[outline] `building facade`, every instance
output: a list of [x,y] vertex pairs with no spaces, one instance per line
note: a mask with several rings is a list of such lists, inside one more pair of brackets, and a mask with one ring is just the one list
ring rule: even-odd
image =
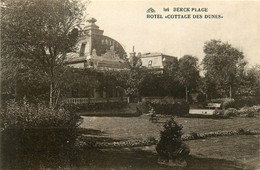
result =
[[[121,44],[117,41],[107,36],[103,35],[104,31],[99,29],[99,27],[94,23],[98,20],[91,18],[87,20],[89,24],[80,32],[78,46],[78,51],[67,55],[65,63],[69,66],[75,68],[81,69],[86,68],[95,69],[99,71],[114,70],[118,71],[126,68],[124,57],[126,57],[126,53]],[[72,92],[70,98],[66,98],[68,103],[82,104],[99,103],[124,102],[128,102],[128,98],[126,96],[123,88],[118,86],[116,87],[94,87],[91,89],[84,89],[84,87],[75,87]]]
[[80,38],[78,43],[78,47],[79,51],[78,52],[67,55],[66,63],[70,66],[76,68],[91,68],[101,70],[119,70],[125,68],[124,62],[123,58],[127,55],[121,44],[117,41],[107,36],[103,35],[104,30],[100,30],[98,26],[94,23],[98,20],[91,18],[88,21],[89,25],[86,26],[80,33]]
[[137,57],[136,55],[137,54],[133,51],[134,52],[130,53],[130,62],[133,61],[134,56],[135,57],[137,58],[137,64],[140,66],[142,66],[160,73],[163,73],[163,69],[166,68],[164,67],[171,63],[175,63],[179,61],[178,60],[177,57],[172,56],[161,53],[142,53],[144,54],[138,53]]
[[177,60],[177,57],[172,56],[161,53],[145,53],[137,56],[140,60],[140,65],[142,65],[142,66],[154,69],[163,69],[166,65],[169,62],[173,62]]

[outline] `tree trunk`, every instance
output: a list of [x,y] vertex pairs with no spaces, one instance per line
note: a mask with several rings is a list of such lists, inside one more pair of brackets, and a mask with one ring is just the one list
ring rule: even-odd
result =
[[188,91],[187,87],[185,87],[186,97],[186,102],[188,102]]
[[53,103],[53,83],[51,80],[50,89],[50,95],[49,102],[49,106],[52,107]]
[[57,95],[55,97],[56,101],[55,99],[54,109],[57,105],[59,100],[60,94],[60,90],[58,90]]
[[232,99],[232,88],[230,84],[230,90],[229,90],[230,92],[229,96],[230,94],[230,99]]

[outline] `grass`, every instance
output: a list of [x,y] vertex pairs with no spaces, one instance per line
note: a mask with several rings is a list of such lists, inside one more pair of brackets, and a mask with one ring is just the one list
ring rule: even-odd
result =
[[[92,148],[79,148],[72,151],[68,160],[61,155],[55,155],[44,160],[24,158],[26,155],[20,154],[21,158],[14,160],[8,169],[97,169],[155,169],[173,169],[173,167],[169,167],[157,164],[157,154],[155,150],[155,145],[151,146],[128,148],[117,148],[101,149],[97,150]],[[185,169],[255,169],[260,168],[259,162],[259,145],[260,135],[235,135],[229,136],[213,137],[205,139],[186,141],[184,142],[190,146],[191,153],[187,160],[188,165]],[[161,116],[159,122],[161,123],[152,123],[149,120],[150,116],[143,116],[136,117],[83,117],[83,123],[80,130],[84,137],[92,141],[107,142],[138,139],[143,140],[148,139],[153,137],[159,139],[161,129],[163,124],[169,117]],[[188,134],[192,132],[200,133],[217,131],[222,130],[237,130],[241,128],[245,130],[260,130],[260,122],[258,117],[252,118],[238,118],[229,119],[216,119],[194,118],[176,118],[177,122],[183,125],[183,130],[184,134]],[[26,162],[22,161],[29,160]]]
[[226,136],[209,138],[205,140],[197,140],[184,142],[189,145],[191,149],[191,154],[198,157],[205,157],[210,158],[223,159],[231,161],[237,161],[237,162],[245,165],[245,168],[253,168],[260,167],[259,156],[259,142],[260,136],[258,135],[237,135],[228,137]]
[[[260,168],[259,161],[259,143],[260,135],[235,135],[233,136],[229,136],[215,137],[204,139],[188,141],[186,143],[191,147],[191,155],[189,168],[193,169],[210,169],[214,166],[214,169],[229,169],[244,168],[249,169],[256,168]],[[141,116],[139,117],[126,118],[118,117],[83,117],[84,121],[82,125],[83,128],[88,128],[100,130],[104,136],[110,137],[114,139],[126,140],[135,139],[147,139],[151,137],[159,138],[163,123],[169,118],[165,117],[160,118],[159,123],[151,123],[149,120],[150,116]],[[231,119],[216,119],[194,118],[177,118],[174,120],[183,125],[183,130],[184,134],[188,134],[192,132],[201,133],[218,131],[223,130],[237,130],[241,128],[248,130],[260,130],[260,122],[258,117],[252,118],[244,118],[239,117]],[[113,159],[120,159],[117,161],[123,163],[117,166],[119,167],[128,169],[127,166],[134,165],[136,164],[136,169],[140,168],[139,163],[131,163],[131,161],[139,161],[135,159],[142,159],[137,155],[142,153],[144,158],[148,151],[151,159],[155,159],[152,155],[156,155],[154,146],[150,147],[145,147],[139,148],[146,153],[131,150],[128,152],[133,152],[132,158],[127,158],[123,156]],[[115,153],[110,153],[111,150],[104,153],[103,163],[109,160],[113,162],[113,160],[107,155]],[[156,169],[157,165],[152,166],[145,161],[138,160],[142,162],[144,167],[150,169]],[[115,169],[117,164],[111,165]],[[94,169],[99,167],[95,167],[100,163],[95,164]],[[127,151],[125,154],[129,154]],[[105,164],[110,164],[109,162]]]
[[[100,130],[101,132],[105,132],[107,136],[116,139],[120,139],[124,140],[131,139],[146,139],[150,137],[154,137],[158,139],[160,134],[160,129],[161,131],[163,123],[169,118],[160,118],[159,123],[151,123],[149,120],[150,116],[143,116],[145,115],[137,117],[83,117],[84,120],[81,126],[83,128]],[[183,125],[183,130],[184,134],[188,134],[192,132],[201,133],[218,131],[223,130],[237,130],[241,128],[248,130],[260,130],[260,122],[258,117],[254,118],[242,118],[239,117],[231,119],[216,119],[194,118],[177,118],[175,119],[178,123]]]
[[99,151],[101,150],[90,152],[86,152],[85,155],[84,161],[78,161],[78,166],[71,169],[89,169],[93,170],[108,169],[112,169],[119,170],[123,169],[138,170],[146,170],[169,169],[216,169],[220,170],[225,169],[240,169],[244,167],[240,164],[232,161],[221,159],[210,158],[206,158],[191,156],[187,157],[188,166],[184,168],[180,168],[176,167],[175,168],[157,164],[157,160],[158,158],[156,154],[148,150],[144,150],[140,148],[130,149],[113,149],[105,150]]

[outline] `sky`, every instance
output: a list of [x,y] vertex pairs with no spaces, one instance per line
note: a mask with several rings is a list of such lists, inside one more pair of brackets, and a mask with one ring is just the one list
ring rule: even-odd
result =
[[[212,1],[159,1],[155,0],[145,1],[115,0],[111,1],[97,0],[92,0],[87,7],[88,17],[93,17],[97,19],[96,23],[104,32],[104,34],[120,42],[125,49],[127,53],[131,52],[134,46],[136,52],[146,53],[147,52],[159,52],[175,56],[179,58],[186,54],[196,56],[201,61],[204,56],[203,49],[204,43],[212,39],[215,39],[230,43],[234,47],[244,52],[245,59],[251,65],[260,64],[260,1],[220,1],[216,2]],[[173,19],[163,18],[168,15],[191,15],[191,19]],[[220,15],[224,18],[214,19],[206,19],[204,15]],[[152,15],[157,14],[162,15],[162,19],[147,18],[147,15]],[[202,15],[202,19],[192,19],[193,15]],[[152,8],[156,11],[153,13],[147,13],[148,8]],[[203,8],[207,8],[207,12],[197,12]],[[181,8],[186,8],[187,12],[180,12]],[[162,11],[165,8],[169,8],[169,12]],[[174,8],[179,11],[173,12]]]

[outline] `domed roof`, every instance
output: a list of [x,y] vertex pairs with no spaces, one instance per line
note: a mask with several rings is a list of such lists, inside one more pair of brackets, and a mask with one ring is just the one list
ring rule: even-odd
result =
[[97,55],[100,56],[103,54],[105,54],[113,45],[114,51],[120,56],[118,57],[123,58],[126,53],[124,49],[120,43],[114,39],[108,36],[104,35],[103,34],[104,31],[99,29],[99,25],[98,27],[95,23],[97,20],[94,18],[90,18],[87,20],[89,23],[84,29],[82,32],[82,37],[80,43],[80,45],[85,44],[89,47],[85,53],[91,55],[93,50],[95,49]]
[[109,68],[107,69],[113,68],[117,68],[122,69],[125,67],[122,60],[126,54],[125,50],[119,42],[112,38],[103,34],[104,31],[99,29],[99,27],[94,23],[97,21],[95,18],[91,18],[87,20],[90,23],[81,31],[80,36],[79,43],[79,52],[75,53],[69,58],[67,58],[67,63],[69,64],[73,64],[78,63],[76,64],[81,66],[79,67],[84,67],[88,63],[95,63],[96,67]]

